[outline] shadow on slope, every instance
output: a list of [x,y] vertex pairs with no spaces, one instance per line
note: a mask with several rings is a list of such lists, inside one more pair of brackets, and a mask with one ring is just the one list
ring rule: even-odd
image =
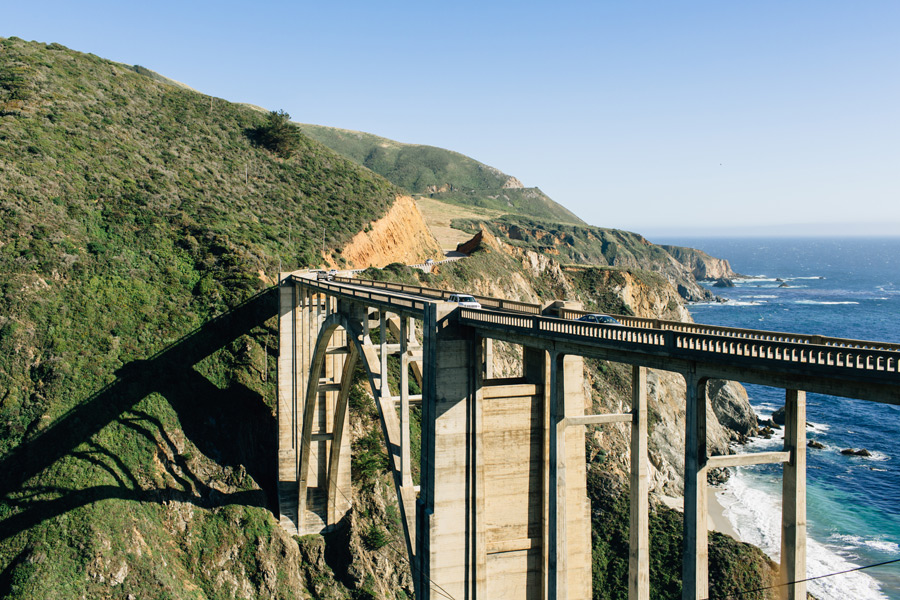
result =
[[[277,508],[276,473],[276,421],[260,394],[238,383],[221,390],[195,370],[194,365],[277,314],[277,287],[261,292],[230,311],[210,321],[148,359],[131,362],[118,372],[119,378],[68,412],[48,429],[17,447],[0,461],[0,500],[19,511],[0,521],[0,539],[7,539],[45,520],[90,503],[111,498],[148,502],[182,501],[209,508],[233,504]],[[221,465],[243,469],[263,489],[223,493],[208,486],[200,475],[192,472],[162,423],[151,415],[133,407],[153,392],[164,396],[176,412],[185,436],[206,456]],[[121,458],[92,439],[103,428],[117,422],[156,445],[173,459],[164,465],[167,473],[184,489],[143,487]],[[89,462],[110,473],[118,484],[83,488],[48,486],[28,482],[66,456]]]

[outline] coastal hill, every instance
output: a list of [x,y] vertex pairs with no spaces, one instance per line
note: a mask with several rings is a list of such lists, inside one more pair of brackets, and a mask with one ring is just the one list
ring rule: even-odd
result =
[[[273,373],[277,352],[277,306],[273,289],[279,270],[309,265],[369,266],[367,248],[383,246],[374,226],[412,205],[402,189],[303,135],[294,137],[289,159],[260,144],[258,133],[270,125],[266,114],[148,76],[145,71],[53,45],[0,38],[0,359],[0,597],[221,597],[234,595],[252,580],[253,597],[301,597],[306,587],[299,545],[281,532],[273,520],[275,385]],[[389,258],[418,262],[440,251],[415,211],[401,219],[408,241]],[[354,257],[345,259],[342,253],[353,241]]]
[[[132,67],[54,45],[0,37],[0,389],[0,597],[23,599],[64,598],[403,598],[411,588],[408,568],[394,549],[398,531],[382,440],[364,384],[356,387],[352,400],[354,509],[343,527],[328,536],[289,537],[276,523],[276,426],[277,272],[305,266],[388,267],[368,272],[374,277],[426,278],[431,285],[488,291],[535,301],[572,296],[594,309],[687,319],[680,293],[666,280],[638,267],[585,267],[574,273],[550,256],[486,231],[471,258],[444,266],[428,277],[396,263],[421,261],[440,252],[407,190],[284,124],[286,117],[213,98]],[[593,503],[595,597],[620,597],[628,560],[623,468],[628,455],[625,433],[614,429],[590,434],[589,490]],[[678,383],[655,374],[650,426],[654,490],[677,495],[679,435],[684,436]],[[710,551],[714,594],[764,586],[772,578],[769,564],[757,549],[714,534]],[[663,598],[678,598],[680,531],[678,514],[659,505],[653,513],[653,584]],[[627,371],[616,364],[586,361],[591,397],[597,406],[628,405]],[[728,411],[749,417],[735,390],[713,396],[709,441],[719,453],[741,432],[716,420]],[[498,372],[515,368],[515,350],[497,348]]]
[[406,144],[367,133],[300,123],[299,127],[303,132],[346,157],[368,168],[413,194],[426,196],[447,203],[525,215],[561,223],[584,224],[582,220],[572,212],[552,200],[538,188],[527,188],[516,178],[459,153],[431,146]]
[[655,245],[636,233],[621,230],[591,226],[535,188],[523,188],[516,178],[458,153],[429,146],[407,144],[366,133],[316,125],[298,124],[301,130],[347,158],[373,170],[416,197],[425,219],[445,248],[451,248],[467,240],[484,227],[513,245],[522,246],[552,256],[561,262],[579,265],[604,266],[647,269],[661,274],[675,286],[687,301],[711,300],[713,295],[696,281],[735,276],[727,261],[711,257],[696,249]]

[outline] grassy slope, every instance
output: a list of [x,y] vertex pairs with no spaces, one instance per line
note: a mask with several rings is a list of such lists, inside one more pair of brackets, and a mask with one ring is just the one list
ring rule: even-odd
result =
[[[564,223],[584,223],[577,216],[553,201],[537,188],[502,189],[509,176],[494,168],[458,153],[430,146],[404,144],[370,134],[315,125],[301,124],[301,130],[331,148],[415,194],[425,194],[450,203],[528,215]],[[446,191],[433,191],[443,186],[447,186]]]
[[[286,541],[269,513],[274,485],[274,298],[258,274],[317,261],[322,226],[326,227],[328,249],[337,247],[388,207],[395,188],[306,138],[296,156],[287,162],[251,145],[244,132],[264,119],[258,112],[149,79],[116,64],[61,47],[0,39],[0,72],[14,69],[23,76],[0,93],[0,359],[0,597],[185,598],[304,597],[304,586],[322,597],[349,597],[321,559],[316,540]],[[488,254],[446,267],[432,283],[467,288],[470,281],[518,268],[504,256]],[[372,551],[381,546],[383,532],[397,536],[390,511],[372,515],[364,505],[362,542]],[[349,573],[336,574],[359,597],[371,597],[372,577],[361,570],[355,557],[341,557]],[[368,435],[356,441],[354,463],[365,490],[373,488],[366,462],[383,463],[377,442],[364,453]],[[621,568],[621,548],[594,545],[614,578]],[[534,288],[550,299],[560,291],[536,279]],[[677,556],[667,553],[660,560],[670,566]],[[666,537],[668,549],[678,548],[676,537]]]
[[[275,300],[261,274],[275,275],[279,267],[320,263],[323,226],[329,253],[387,210],[398,190],[386,181],[304,136],[296,156],[286,161],[250,144],[246,133],[265,119],[259,112],[160,82],[95,56],[13,38],[0,40],[0,73],[16,76],[0,78],[0,373],[0,596],[23,598],[66,597],[229,597],[248,581],[254,598],[294,594],[274,565],[285,551],[269,511],[274,475],[274,394]],[[213,316],[224,313],[229,316],[201,327]]]

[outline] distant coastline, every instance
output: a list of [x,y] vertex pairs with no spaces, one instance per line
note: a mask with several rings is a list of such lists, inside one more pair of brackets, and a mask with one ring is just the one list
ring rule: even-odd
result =
[[674,229],[670,227],[639,227],[640,233],[649,240],[658,243],[657,239],[686,238],[721,238],[725,237],[740,238],[891,238],[900,237],[900,223],[882,223],[811,224],[760,225],[756,226],[741,225],[714,227],[686,227]]

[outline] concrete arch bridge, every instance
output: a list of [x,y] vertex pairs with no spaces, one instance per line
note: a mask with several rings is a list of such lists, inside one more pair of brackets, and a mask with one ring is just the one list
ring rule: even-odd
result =
[[[707,472],[710,468],[765,463],[783,464],[782,575],[789,583],[806,577],[806,492],[805,393],[814,392],[900,405],[900,345],[622,317],[620,327],[573,321],[585,312],[565,301],[541,305],[478,296],[482,309],[464,308],[446,301],[450,292],[416,286],[342,278],[324,282],[305,272],[281,274],[278,424],[280,521],[290,533],[321,533],[339,522],[350,507],[350,448],[347,430],[349,383],[358,362],[364,366],[377,405],[399,503],[417,598],[587,600],[591,595],[590,521],[585,478],[584,425],[621,422],[631,424],[631,501],[629,599],[649,599],[647,417],[647,367],[680,373],[686,381],[686,422],[683,599],[700,600],[708,596]],[[784,451],[722,456],[706,456],[706,382],[713,378],[785,388],[786,419]],[[583,356],[631,364],[633,372],[632,410],[624,414],[585,414]],[[510,342],[523,347],[523,377],[514,379],[494,378],[491,370],[492,339]],[[411,456],[410,405],[421,403],[419,483],[414,482]],[[388,356],[399,356],[401,369],[393,391],[389,381]],[[806,599],[805,582],[785,586],[787,598]],[[419,397],[408,394],[410,373],[422,388]]]

